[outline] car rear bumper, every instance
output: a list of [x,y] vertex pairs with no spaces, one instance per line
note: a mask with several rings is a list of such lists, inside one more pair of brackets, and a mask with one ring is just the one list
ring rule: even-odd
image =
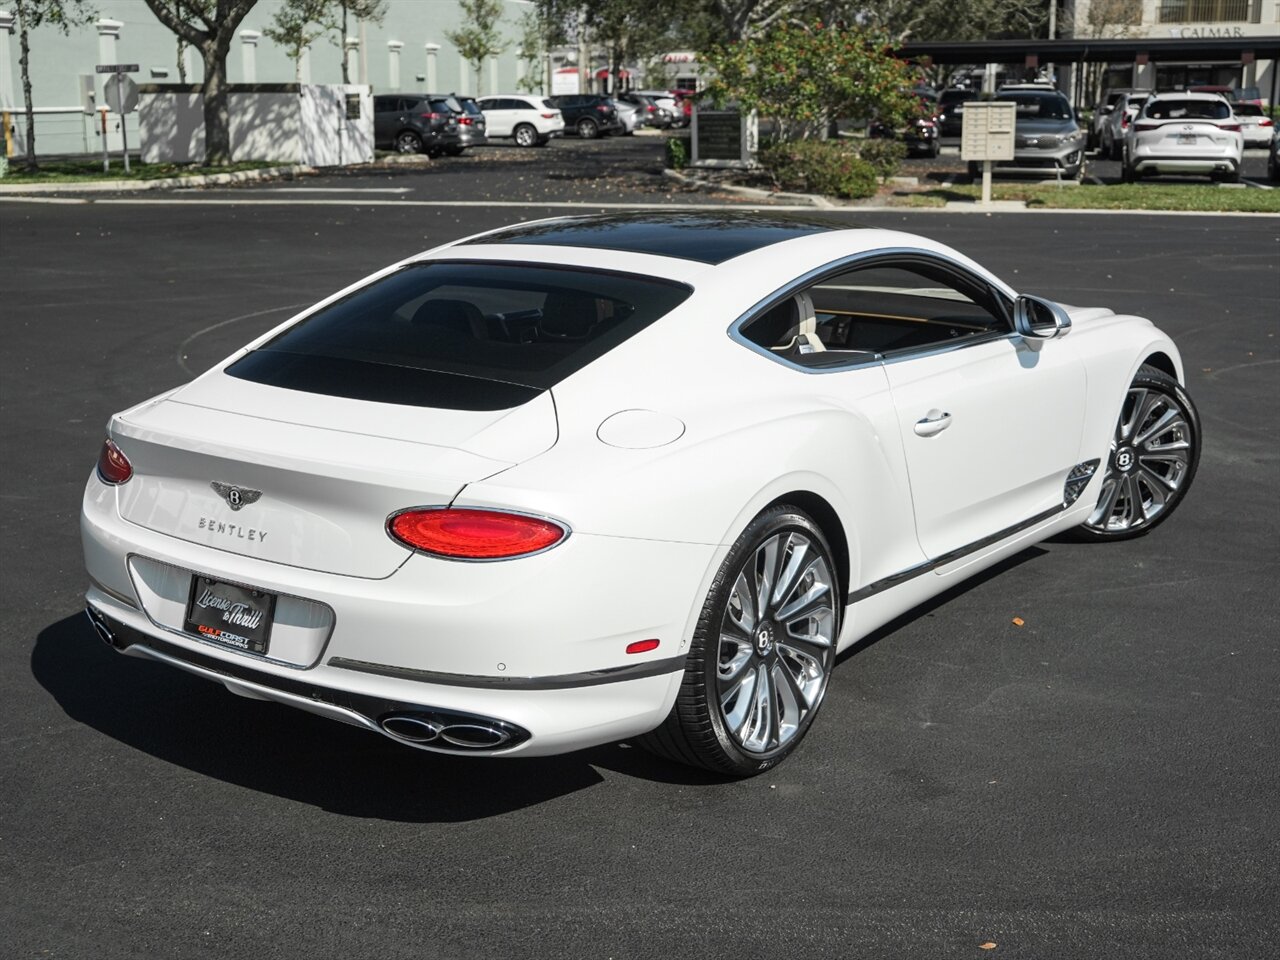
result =
[[[86,488],[81,523],[91,616],[121,652],[161,661],[223,683],[231,692],[290,705],[405,740],[383,725],[388,716],[443,717],[478,717],[507,735],[481,747],[425,742],[411,744],[428,750],[535,755],[555,754],[634,736],[658,726],[667,715],[680,684],[687,636],[716,547],[576,533],[552,551],[506,563],[466,564],[413,555],[394,574],[378,580],[297,568],[195,544],[138,526],[119,517],[115,492],[93,477]],[[192,576],[205,576],[266,591],[280,598],[268,649],[261,655],[230,648],[185,630]],[[625,651],[632,641],[658,638],[659,648],[635,656]],[[311,613],[279,614],[287,599],[291,610]]]
[[1240,166],[1239,158],[1228,156],[1211,156],[1191,157],[1160,155],[1139,155],[1133,159],[1132,169],[1139,173],[1151,172],[1200,174],[1231,173],[1238,171]]

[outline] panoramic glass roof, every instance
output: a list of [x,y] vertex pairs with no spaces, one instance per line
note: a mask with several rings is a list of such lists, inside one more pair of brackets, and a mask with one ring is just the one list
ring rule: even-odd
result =
[[536,244],[603,249],[652,254],[713,264],[718,264],[751,251],[797,237],[857,226],[765,214],[711,213],[650,213],[649,212],[569,218],[511,227],[466,242],[476,244]]

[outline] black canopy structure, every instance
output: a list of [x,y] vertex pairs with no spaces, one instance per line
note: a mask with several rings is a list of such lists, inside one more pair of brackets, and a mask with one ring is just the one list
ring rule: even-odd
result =
[[[905,44],[896,51],[901,58],[916,62],[930,62],[936,64],[1028,64],[1028,58],[1035,57],[1035,63],[1146,63],[1239,60],[1243,62],[1280,59],[1280,36],[1234,36],[1221,37],[1143,38],[1098,39],[1078,38],[1047,40],[1030,39],[957,42],[913,42]],[[1277,103],[1277,81],[1280,71],[1278,63],[1271,71],[1271,104]]]

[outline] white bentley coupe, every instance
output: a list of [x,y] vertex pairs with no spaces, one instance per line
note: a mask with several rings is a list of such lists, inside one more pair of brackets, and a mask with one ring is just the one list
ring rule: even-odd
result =
[[838,652],[906,610],[1026,546],[1066,530],[1099,542],[1142,535],[1168,518],[1193,483],[1201,432],[1174,343],[1148,320],[1021,295],[966,256],[918,235],[756,215],[642,214],[567,218],[514,226],[438,247],[387,268],[280,325],[188,384],[116,414],[82,502],[88,613],[99,636],[116,649],[209,677],[241,695],[272,700],[370,729],[420,749],[484,756],[547,755],[630,737],[667,757],[737,777],[763,772],[793,752],[816,717]]

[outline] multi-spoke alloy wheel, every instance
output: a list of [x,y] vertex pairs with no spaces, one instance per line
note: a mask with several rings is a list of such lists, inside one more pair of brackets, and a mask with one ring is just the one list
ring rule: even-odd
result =
[[681,692],[667,722],[643,742],[668,757],[733,775],[752,775],[774,766],[800,742],[822,702],[834,660],[842,603],[831,552],[820,528],[802,511],[786,505],[765,510],[743,533],[723,563],[707,599],[692,642]]
[[1200,451],[1200,419],[1188,394],[1177,381],[1155,368],[1143,366],[1128,391],[1121,410],[1094,511],[1080,530],[1093,539],[1121,539],[1141,535],[1163,521],[1183,498],[1195,475]]

